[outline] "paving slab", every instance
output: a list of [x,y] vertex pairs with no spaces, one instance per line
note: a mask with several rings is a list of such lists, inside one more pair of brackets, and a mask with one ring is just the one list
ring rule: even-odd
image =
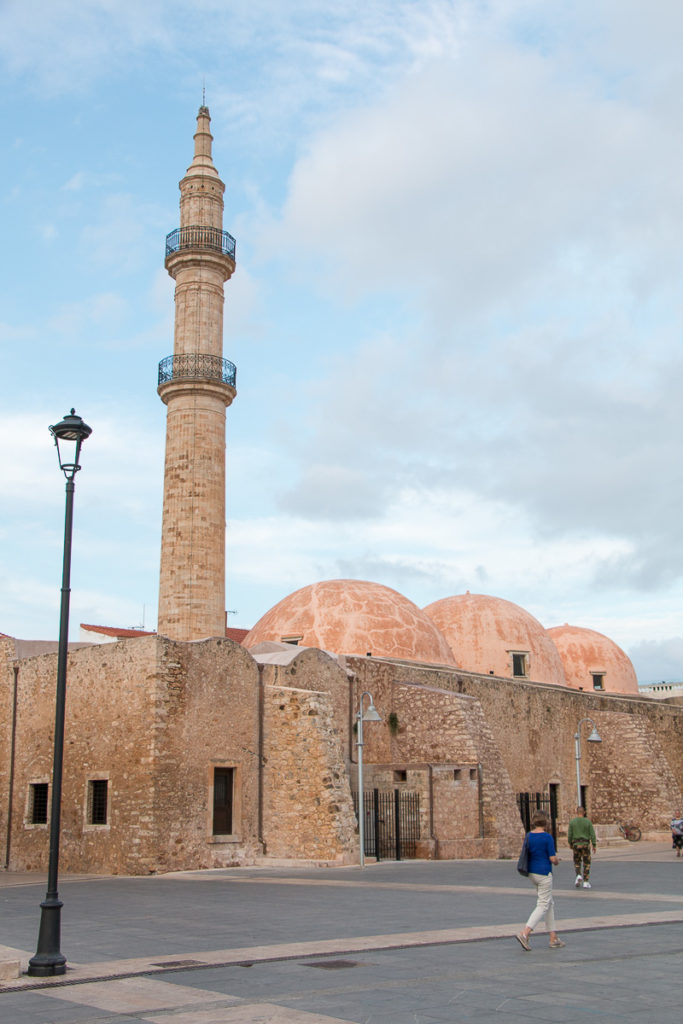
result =
[[[571,862],[560,864],[555,877],[555,901],[565,949],[551,950],[542,931],[533,936],[530,955],[513,938],[534,904],[535,895],[527,880],[517,875],[512,861],[384,862],[365,867],[264,866],[141,878],[68,876],[61,879],[62,949],[68,957],[68,972],[58,979],[21,978],[0,983],[0,1021],[10,1024],[134,1024],[138,1022],[189,1024],[432,1024],[473,1020],[540,1021],[590,1020],[621,1021],[646,1015],[649,1024],[670,1020],[683,1000],[683,864],[663,843],[642,843],[599,853],[594,862],[592,891],[574,890]],[[23,968],[35,950],[44,878],[0,875],[0,959],[20,958]]]

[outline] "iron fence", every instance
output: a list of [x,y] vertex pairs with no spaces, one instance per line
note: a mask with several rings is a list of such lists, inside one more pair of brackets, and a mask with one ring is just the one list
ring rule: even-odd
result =
[[531,816],[535,810],[542,810],[547,814],[551,824],[550,830],[557,845],[557,801],[555,793],[552,791],[548,793],[517,793],[517,803],[525,830],[530,832],[531,824]]
[[[374,857],[378,860],[412,858],[416,857],[417,843],[420,837],[420,804],[419,793],[395,790],[383,791],[375,789],[364,791],[364,855]],[[355,813],[358,818],[358,793],[354,791],[353,796]]]

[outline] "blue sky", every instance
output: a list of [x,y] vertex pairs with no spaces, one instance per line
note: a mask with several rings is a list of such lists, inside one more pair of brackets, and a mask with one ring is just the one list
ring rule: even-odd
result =
[[6,432],[0,528],[0,631],[29,639],[57,636],[64,493],[47,427],[74,407],[93,428],[77,482],[72,585],[72,637],[81,622],[127,626],[156,623],[165,409],[156,394],[156,364],[173,350],[173,290],[163,266],[163,237],[178,224],[178,183],[190,161],[195,118],[205,82],[218,169],[226,185],[225,228],[237,237],[238,270],[226,289],[224,352],[238,367],[238,396],[228,412],[228,605],[231,625],[250,626],[282,596],[314,580],[349,576],[391,585],[420,605],[467,589],[515,600],[549,626],[568,622],[605,632],[631,654],[641,680],[683,679],[683,544],[679,527],[683,292],[682,74],[679,53],[683,8],[672,0],[578,0],[570,5],[531,0],[294,0],[6,1],[0,9],[0,98],[5,156],[0,168],[5,257],[0,285],[1,383]]

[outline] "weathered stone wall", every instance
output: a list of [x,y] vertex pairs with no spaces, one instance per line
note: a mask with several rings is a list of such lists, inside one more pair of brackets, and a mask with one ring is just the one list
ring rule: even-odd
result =
[[264,747],[265,772],[264,811],[264,835],[268,856],[280,858],[335,860],[346,863],[357,859],[356,823],[340,734],[336,726],[334,704],[329,693],[280,687],[266,687]]
[[[370,690],[378,707],[391,707],[390,680],[476,696],[493,746],[504,765],[514,792],[547,792],[550,784],[557,786],[560,829],[565,829],[577,803],[574,735],[582,718],[593,717],[601,735],[605,733],[602,744],[586,743],[590,728],[584,724],[581,733],[581,782],[587,786],[589,810],[598,823],[612,824],[625,818],[637,822],[644,831],[665,831],[675,806],[683,804],[683,716],[681,707],[645,698],[579,692],[555,686],[487,676],[405,662],[347,658],[348,667],[356,673],[356,692]],[[366,756],[384,764],[392,760],[390,734],[386,722],[370,733],[372,748],[366,747]],[[434,721],[425,727],[426,750],[434,748]],[[616,725],[623,717],[632,724],[620,732]]]
[[[258,667],[247,650],[224,638],[186,644],[153,636],[75,650],[68,658],[61,855],[62,870],[140,873],[251,862],[265,849],[270,856],[344,861],[358,857],[358,841],[350,791],[358,768],[354,726],[362,692],[370,691],[383,720],[365,725],[365,784],[415,789],[421,794],[421,857],[516,856],[521,830],[515,798],[518,791],[546,792],[551,784],[557,788],[561,831],[577,803],[574,734],[581,719],[591,716],[603,737],[602,744],[587,744],[588,725],[583,725],[581,773],[596,824],[632,819],[646,832],[663,831],[683,800],[683,707],[653,699],[581,693],[553,686],[481,676],[405,662],[349,657],[341,664],[321,651],[304,650],[288,665]],[[1,640],[0,665],[0,826],[11,869],[45,870],[48,856],[48,826],[28,821],[30,784],[51,780],[57,654],[20,658],[12,641]],[[228,836],[213,836],[213,777],[216,766],[234,769],[233,832]],[[87,790],[91,779],[109,780],[109,814],[106,826],[87,824]],[[11,823],[9,819],[14,667],[18,668]]]
[[303,648],[288,665],[267,664],[263,666],[264,680],[267,685],[279,685],[328,693],[332,703],[334,726],[342,743],[345,758],[349,758],[352,745],[351,692],[352,683],[344,665],[324,652],[311,648]]
[[[422,837],[425,842],[424,855],[440,858],[489,856],[511,856],[519,847],[522,831],[514,790],[479,701],[452,691],[418,683],[403,683],[393,678],[393,664],[354,660],[353,666],[360,669],[356,682],[358,702],[363,688],[370,690],[383,723],[367,723],[364,729],[364,775],[367,786],[384,784],[388,788],[394,788],[393,776],[397,770],[406,770],[411,782],[397,788],[414,788],[421,796],[421,810],[430,817],[422,822]],[[425,762],[421,775],[411,767],[421,761]]]
[[[67,656],[67,674],[60,866],[67,871],[142,872],[153,869],[155,858],[151,779],[154,767],[152,686],[156,671],[156,640],[152,638],[82,649]],[[32,825],[29,821],[29,784],[47,781],[51,786],[57,666],[57,655],[45,655],[18,661],[18,688],[10,865],[14,870],[45,870],[48,856],[48,825]],[[86,821],[88,780],[108,778],[110,815],[106,826],[89,826]],[[6,809],[9,795],[4,790],[2,804]],[[7,677],[13,666],[6,665]]]
[[[162,639],[158,640],[158,672],[155,680],[154,755],[155,760],[153,805],[156,837],[156,869],[160,871],[223,866],[252,860],[258,852],[258,757],[259,709],[258,670],[251,656],[239,645],[229,640],[218,639],[186,644]],[[213,835],[213,771],[217,766],[234,768],[233,832],[229,837]]]
[[[88,648],[68,656],[60,865],[64,870],[139,873],[195,867],[210,867],[252,859],[257,851],[258,670],[242,647],[224,639],[188,645],[152,637]],[[10,867],[23,870],[46,869],[48,852],[48,826],[28,823],[28,795],[31,782],[51,782],[56,670],[56,655],[48,655],[19,662],[19,678]],[[235,768],[234,834],[229,837],[212,836],[212,775],[215,765]],[[87,825],[87,781],[100,778],[109,780],[107,826]],[[8,793],[3,785],[2,806],[6,809]]]

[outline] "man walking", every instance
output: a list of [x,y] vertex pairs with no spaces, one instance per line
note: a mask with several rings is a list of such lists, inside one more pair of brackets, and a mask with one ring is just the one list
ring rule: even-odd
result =
[[576,872],[575,888],[579,888],[583,885],[583,889],[592,889],[589,879],[591,864],[591,847],[595,854],[597,843],[594,828],[583,807],[577,807],[575,817],[570,820],[568,831],[568,842],[573,852],[574,867]]

